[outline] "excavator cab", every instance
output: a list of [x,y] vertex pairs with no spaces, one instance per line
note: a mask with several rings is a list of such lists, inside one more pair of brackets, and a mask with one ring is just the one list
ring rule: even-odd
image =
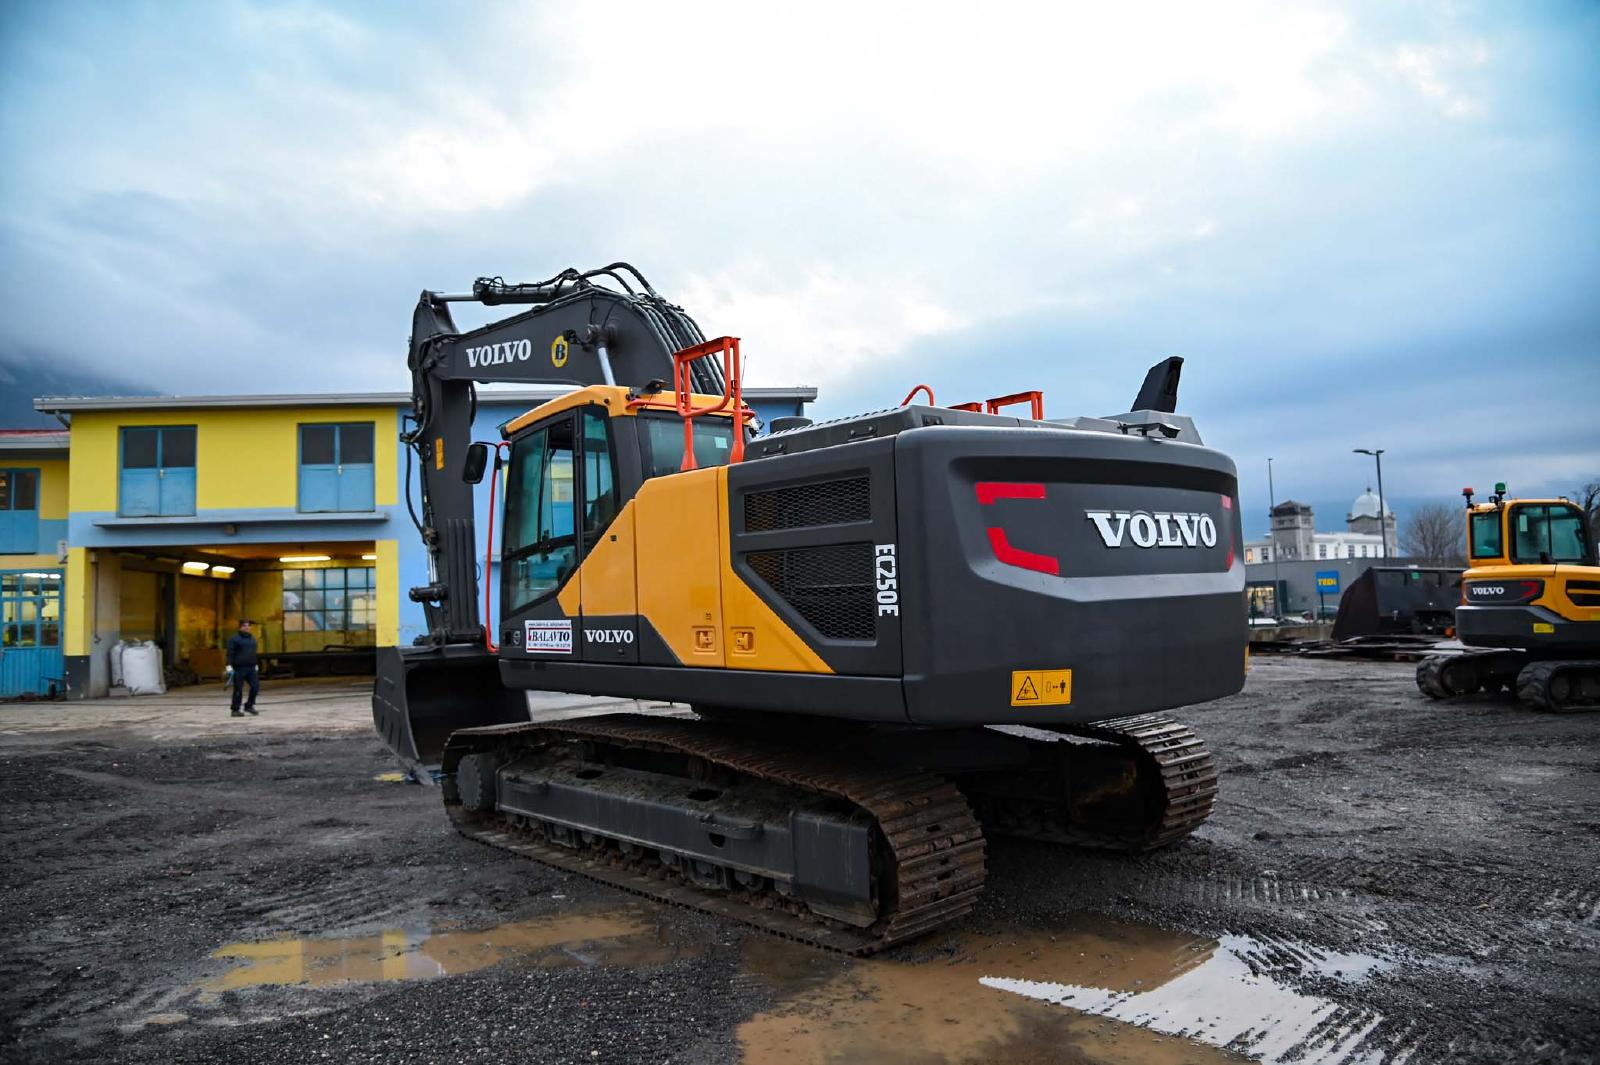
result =
[[1461,607],[1457,610],[1457,632],[1463,642],[1476,646],[1593,648],[1600,640],[1600,572],[1583,511],[1569,499],[1505,499],[1503,484],[1496,492],[1487,503],[1472,503],[1468,494],[1467,518],[1470,567],[1463,578]]
[[[375,722],[388,744],[414,769],[437,765],[449,734],[458,729],[527,721],[526,695],[503,678],[500,657],[517,657],[533,647],[571,654],[576,661],[638,662],[637,629],[621,624],[636,613],[633,513],[617,524],[629,501],[649,479],[726,466],[743,453],[755,415],[737,396],[682,395],[598,385],[569,393],[504,424],[497,445],[477,442],[466,450],[460,480],[472,486],[491,475],[489,544],[483,567],[484,638],[480,645],[381,649],[375,688]],[[607,547],[605,564],[578,570],[603,544]],[[575,629],[572,619],[581,617],[590,623]],[[495,614],[504,615],[497,636]]]

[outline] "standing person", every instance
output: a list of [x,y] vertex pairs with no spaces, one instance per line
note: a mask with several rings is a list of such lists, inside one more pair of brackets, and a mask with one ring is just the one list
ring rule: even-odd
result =
[[[226,646],[226,662],[232,673],[232,687],[231,716],[240,717],[247,713],[251,715],[259,715],[254,705],[259,691],[258,660],[258,645],[252,633],[252,624],[249,619],[240,619],[238,632],[230,638]],[[246,683],[250,690],[241,712],[241,699]]]

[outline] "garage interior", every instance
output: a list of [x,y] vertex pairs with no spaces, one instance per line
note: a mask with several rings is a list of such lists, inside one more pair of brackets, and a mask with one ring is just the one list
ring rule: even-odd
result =
[[[362,675],[373,672],[376,614],[375,550],[372,541],[328,543],[273,543],[141,548],[114,552],[120,573],[115,604],[116,638],[157,642],[181,682],[185,670],[196,680],[220,679],[224,669],[224,647],[242,617],[252,621],[268,675],[293,676]],[[108,603],[98,602],[102,624]]]

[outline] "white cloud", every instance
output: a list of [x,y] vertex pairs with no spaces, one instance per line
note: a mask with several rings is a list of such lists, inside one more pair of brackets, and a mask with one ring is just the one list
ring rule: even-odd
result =
[[[1380,310],[1408,301],[1417,278],[1379,223],[1395,217],[1402,247],[1435,235],[1407,214],[1410,170],[1393,165],[1425,104],[1449,115],[1492,115],[1496,52],[1453,23],[1433,35],[1391,32],[1363,8],[1244,1],[1215,4],[1040,5],[658,4],[491,6],[425,32],[307,5],[236,8],[241,47],[205,57],[226,69],[147,89],[130,66],[104,84],[42,79],[31,88],[52,128],[16,155],[47,193],[13,198],[0,211],[40,216],[104,189],[131,188],[202,206],[198,231],[160,256],[131,256],[90,230],[60,238],[52,269],[88,262],[109,320],[163,323],[120,334],[132,355],[203,364],[208,330],[249,358],[313,350],[300,334],[323,314],[371,345],[340,364],[297,355],[305,372],[329,375],[388,364],[417,288],[465,285],[474,273],[536,274],[628,256],[711,331],[742,334],[757,383],[819,382],[836,395],[883,363],[908,358],[961,329],[978,335],[1030,311],[1100,343],[1177,344],[1208,328],[1249,359],[1251,341],[1287,360],[1307,335],[1349,346],[1406,330],[1410,321],[1338,307],[1320,290],[1360,284],[1372,261],[1388,266]],[[24,302],[7,328],[43,345],[62,335],[54,306]],[[294,280],[321,267],[349,286],[283,313]],[[286,300],[250,316],[228,300],[229,285],[251,288],[265,271]],[[94,102],[87,112],[55,118],[74,99]],[[1429,269],[1454,270],[1458,259],[1434,256]],[[228,306],[198,310],[197,291]],[[1449,132],[1467,136],[1479,123],[1448,123]]]
[[761,264],[746,262],[735,270],[689,275],[677,286],[684,305],[691,308],[704,329],[713,335],[725,329],[740,334],[750,384],[833,384],[870,361],[890,359],[904,351],[910,340],[966,326],[972,319],[901,279],[845,276],[824,265],[802,272],[794,278],[782,277]]
[[1429,45],[1407,44],[1395,48],[1382,65],[1397,75],[1436,107],[1439,112],[1449,118],[1465,118],[1481,115],[1485,105],[1477,96],[1461,88],[1461,82],[1488,63],[1490,55],[1488,48],[1478,41],[1459,44]]

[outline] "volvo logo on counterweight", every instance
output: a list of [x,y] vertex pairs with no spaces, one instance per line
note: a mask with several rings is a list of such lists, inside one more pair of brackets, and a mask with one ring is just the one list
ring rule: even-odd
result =
[[1126,541],[1139,548],[1215,546],[1218,538],[1216,523],[1210,514],[1170,512],[1085,510],[1086,519],[1092,522],[1106,547],[1121,548]]

